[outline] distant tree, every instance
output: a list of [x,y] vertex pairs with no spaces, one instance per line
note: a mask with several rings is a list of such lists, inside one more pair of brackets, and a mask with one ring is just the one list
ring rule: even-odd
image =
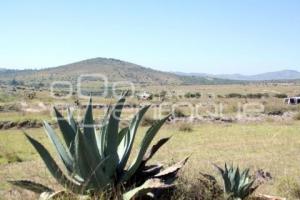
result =
[[9,82],[9,84],[15,86],[20,85],[24,85],[24,82],[22,81],[17,81],[15,78]]

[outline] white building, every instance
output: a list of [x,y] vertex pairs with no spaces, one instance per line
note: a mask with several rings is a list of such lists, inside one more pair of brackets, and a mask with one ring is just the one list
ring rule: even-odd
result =
[[300,97],[287,97],[289,98],[285,98],[284,101],[285,103],[293,105],[300,104]]

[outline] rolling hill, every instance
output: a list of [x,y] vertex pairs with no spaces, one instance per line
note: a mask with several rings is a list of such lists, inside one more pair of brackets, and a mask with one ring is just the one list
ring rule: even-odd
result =
[[159,84],[163,85],[172,84],[220,84],[233,83],[237,82],[218,78],[206,77],[191,76],[179,75],[167,72],[158,71],[128,62],[110,58],[94,58],[56,67],[37,70],[6,70],[4,69],[0,70],[0,76],[1,80],[8,81],[14,80],[23,81],[29,83],[34,83],[41,82],[45,84],[55,81],[71,81],[75,82],[80,75],[91,74],[102,74],[106,76],[110,82],[117,81],[128,81],[141,84]]

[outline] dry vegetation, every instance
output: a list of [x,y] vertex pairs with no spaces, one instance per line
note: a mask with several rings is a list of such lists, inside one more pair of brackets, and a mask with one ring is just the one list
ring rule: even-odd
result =
[[[144,101],[133,99],[129,100],[129,104],[136,105],[151,103],[155,105],[165,102],[187,102],[193,105],[201,104],[206,106],[200,108],[201,120],[189,122],[172,121],[165,125],[159,133],[159,138],[168,136],[172,136],[171,140],[160,151],[153,159],[153,163],[162,162],[167,165],[187,155],[192,155],[182,172],[182,177],[178,182],[179,189],[175,191],[170,191],[174,199],[191,199],[204,193],[209,196],[205,199],[217,199],[210,197],[219,191],[215,187],[213,191],[206,189],[203,185],[201,172],[209,174],[216,175],[211,163],[222,165],[226,162],[249,168],[254,172],[259,169],[264,169],[272,174],[273,179],[259,188],[255,194],[267,194],[286,197],[290,199],[300,199],[300,193],[300,142],[299,138],[300,124],[300,107],[284,105],[282,97],[285,95],[292,96],[300,93],[300,85],[291,85],[262,84],[256,85],[180,86],[170,86],[166,87],[150,86],[146,89],[154,94],[159,93],[164,90],[172,94],[174,90],[178,95],[174,97],[166,97],[162,100],[154,97],[151,101]],[[33,199],[33,194],[11,186],[5,181],[9,179],[33,179],[56,188],[55,181],[51,178],[34,150],[27,141],[18,126],[0,130],[0,199],[27,199]],[[18,90],[9,95],[3,88],[0,94],[0,123],[6,121],[19,123],[27,120],[39,122],[43,119],[54,123],[54,119],[49,110],[34,113],[29,110],[39,108],[38,102],[43,102],[48,109],[54,104],[73,104],[77,100],[74,96],[70,99],[64,100],[56,100],[48,95],[48,90],[36,91],[34,98],[23,98],[25,94]],[[263,111],[248,114],[241,117],[236,113],[243,110],[243,104],[258,103],[265,106]],[[49,149],[53,150],[41,128],[27,128],[26,132],[43,143]],[[139,130],[140,134],[157,119],[155,114],[158,108],[154,107],[144,119],[143,126]],[[187,107],[176,108],[176,118],[188,118],[196,115]],[[216,115],[212,104],[223,104],[223,116]],[[95,98],[95,102],[101,104],[111,104],[116,100],[104,98]],[[126,108],[123,117],[127,119],[136,112],[136,108]],[[95,109],[95,115],[99,120],[104,113],[104,109]],[[20,110],[19,105],[26,101],[29,111]],[[170,108],[164,110],[164,115],[170,112]],[[142,91],[146,88],[140,87],[138,91]],[[81,103],[87,101],[80,98]],[[82,115],[82,111],[79,111],[78,115]],[[189,90],[190,94],[185,95]]]

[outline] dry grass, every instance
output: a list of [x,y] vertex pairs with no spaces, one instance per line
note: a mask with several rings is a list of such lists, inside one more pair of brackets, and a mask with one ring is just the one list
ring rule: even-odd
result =
[[[198,177],[199,171],[211,174],[215,174],[210,162],[221,165],[225,162],[238,164],[242,167],[249,167],[253,170],[261,168],[270,172],[274,178],[273,182],[260,188],[258,192],[266,194],[278,195],[282,194],[274,187],[282,177],[291,176],[300,177],[299,165],[300,161],[300,147],[299,136],[300,124],[297,122],[289,124],[276,124],[272,123],[256,124],[249,124],[245,125],[235,124],[228,125],[224,124],[206,124],[195,126],[194,131],[187,134],[182,134],[173,127],[175,125],[167,125],[161,130],[156,139],[173,135],[172,139],[163,147],[153,159],[153,163],[160,162],[167,164],[182,159],[188,155],[192,155],[184,169],[183,174],[188,180],[195,181],[195,177]],[[8,192],[10,187],[4,180],[22,178],[28,179],[34,178],[52,186],[55,182],[49,176],[47,171],[34,150],[26,140],[21,131],[15,130],[0,131],[0,145],[8,151],[15,152],[25,162],[10,164],[4,160],[0,166],[0,190]],[[53,152],[53,148],[51,148],[45,135],[41,129],[32,129],[27,131],[32,136],[41,141]],[[143,134],[147,128],[141,128],[139,135]],[[139,143],[139,138],[137,138],[137,146]]]
[[279,193],[283,196],[284,196],[289,199],[300,199],[300,183],[298,179],[299,178],[293,177],[282,177],[278,182],[276,186]]
[[179,123],[179,125],[177,126],[179,126],[178,130],[182,132],[192,132],[193,130],[193,124],[192,123],[182,122],[183,123]]
[[[234,123],[226,124],[190,124],[182,123],[165,125],[156,138],[173,136],[171,140],[163,147],[153,159],[153,163],[161,162],[166,165],[182,159],[186,156],[191,155],[190,160],[184,168],[182,173],[184,180],[180,184],[185,183],[186,188],[181,188],[179,191],[195,193],[199,190],[191,190],[190,186],[196,188],[199,175],[199,171],[210,174],[216,174],[211,165],[212,162],[222,166],[224,162],[238,164],[242,167],[249,167],[253,171],[262,168],[271,173],[274,178],[270,183],[259,188],[258,193],[289,197],[291,199],[297,194],[298,182],[287,181],[284,177],[291,177],[300,178],[300,143],[299,139],[300,121],[300,115],[296,114],[295,121],[283,122],[278,122],[272,117],[267,118],[267,122],[243,124]],[[173,90],[184,95],[186,91],[197,92],[204,94],[199,98],[172,100],[174,104],[178,101],[187,101],[193,105],[202,104],[200,111],[201,115],[207,115],[215,110],[212,105],[222,103],[224,115],[234,116],[241,109],[241,105],[248,103],[260,103],[265,106],[265,113],[280,111],[284,112],[288,111],[299,112],[299,106],[292,106],[284,105],[282,99],[274,97],[274,93],[283,93],[292,96],[300,91],[300,85],[285,86],[275,85],[233,85],[227,86],[223,85],[213,86],[172,86],[165,88],[161,86],[148,86],[149,91]],[[32,179],[56,188],[57,184],[49,175],[43,163],[20,130],[13,129],[9,130],[0,130],[0,199],[33,199],[35,195],[12,187],[6,183],[6,179]],[[53,120],[48,113],[30,113],[8,112],[0,114],[0,121],[8,120],[17,121],[25,119],[39,119]],[[42,129],[31,129],[26,131],[32,136],[42,142],[50,150],[54,157],[57,157]],[[269,93],[271,97],[254,99],[250,98],[219,98],[230,93],[248,94]],[[33,105],[40,101],[45,102],[50,105],[58,103],[45,92],[39,92],[34,100],[28,102]],[[111,99],[95,98],[94,102],[112,104],[115,100]],[[123,116],[131,118],[136,109],[126,109]],[[95,110],[96,119],[101,118],[104,110]],[[147,126],[155,119],[154,115],[148,115]],[[138,135],[143,135],[148,127],[141,127]],[[60,101],[61,104],[72,103],[74,99]],[[185,115],[191,111],[187,108],[180,108]],[[133,153],[136,151],[140,138],[138,136]],[[215,94],[215,98],[206,98],[206,94]],[[131,99],[130,103],[140,104],[140,102]],[[155,113],[155,109],[151,109],[150,113]],[[182,131],[188,131],[188,134],[183,134]],[[16,97],[13,101],[19,101]],[[141,102],[146,104],[151,102]]]

